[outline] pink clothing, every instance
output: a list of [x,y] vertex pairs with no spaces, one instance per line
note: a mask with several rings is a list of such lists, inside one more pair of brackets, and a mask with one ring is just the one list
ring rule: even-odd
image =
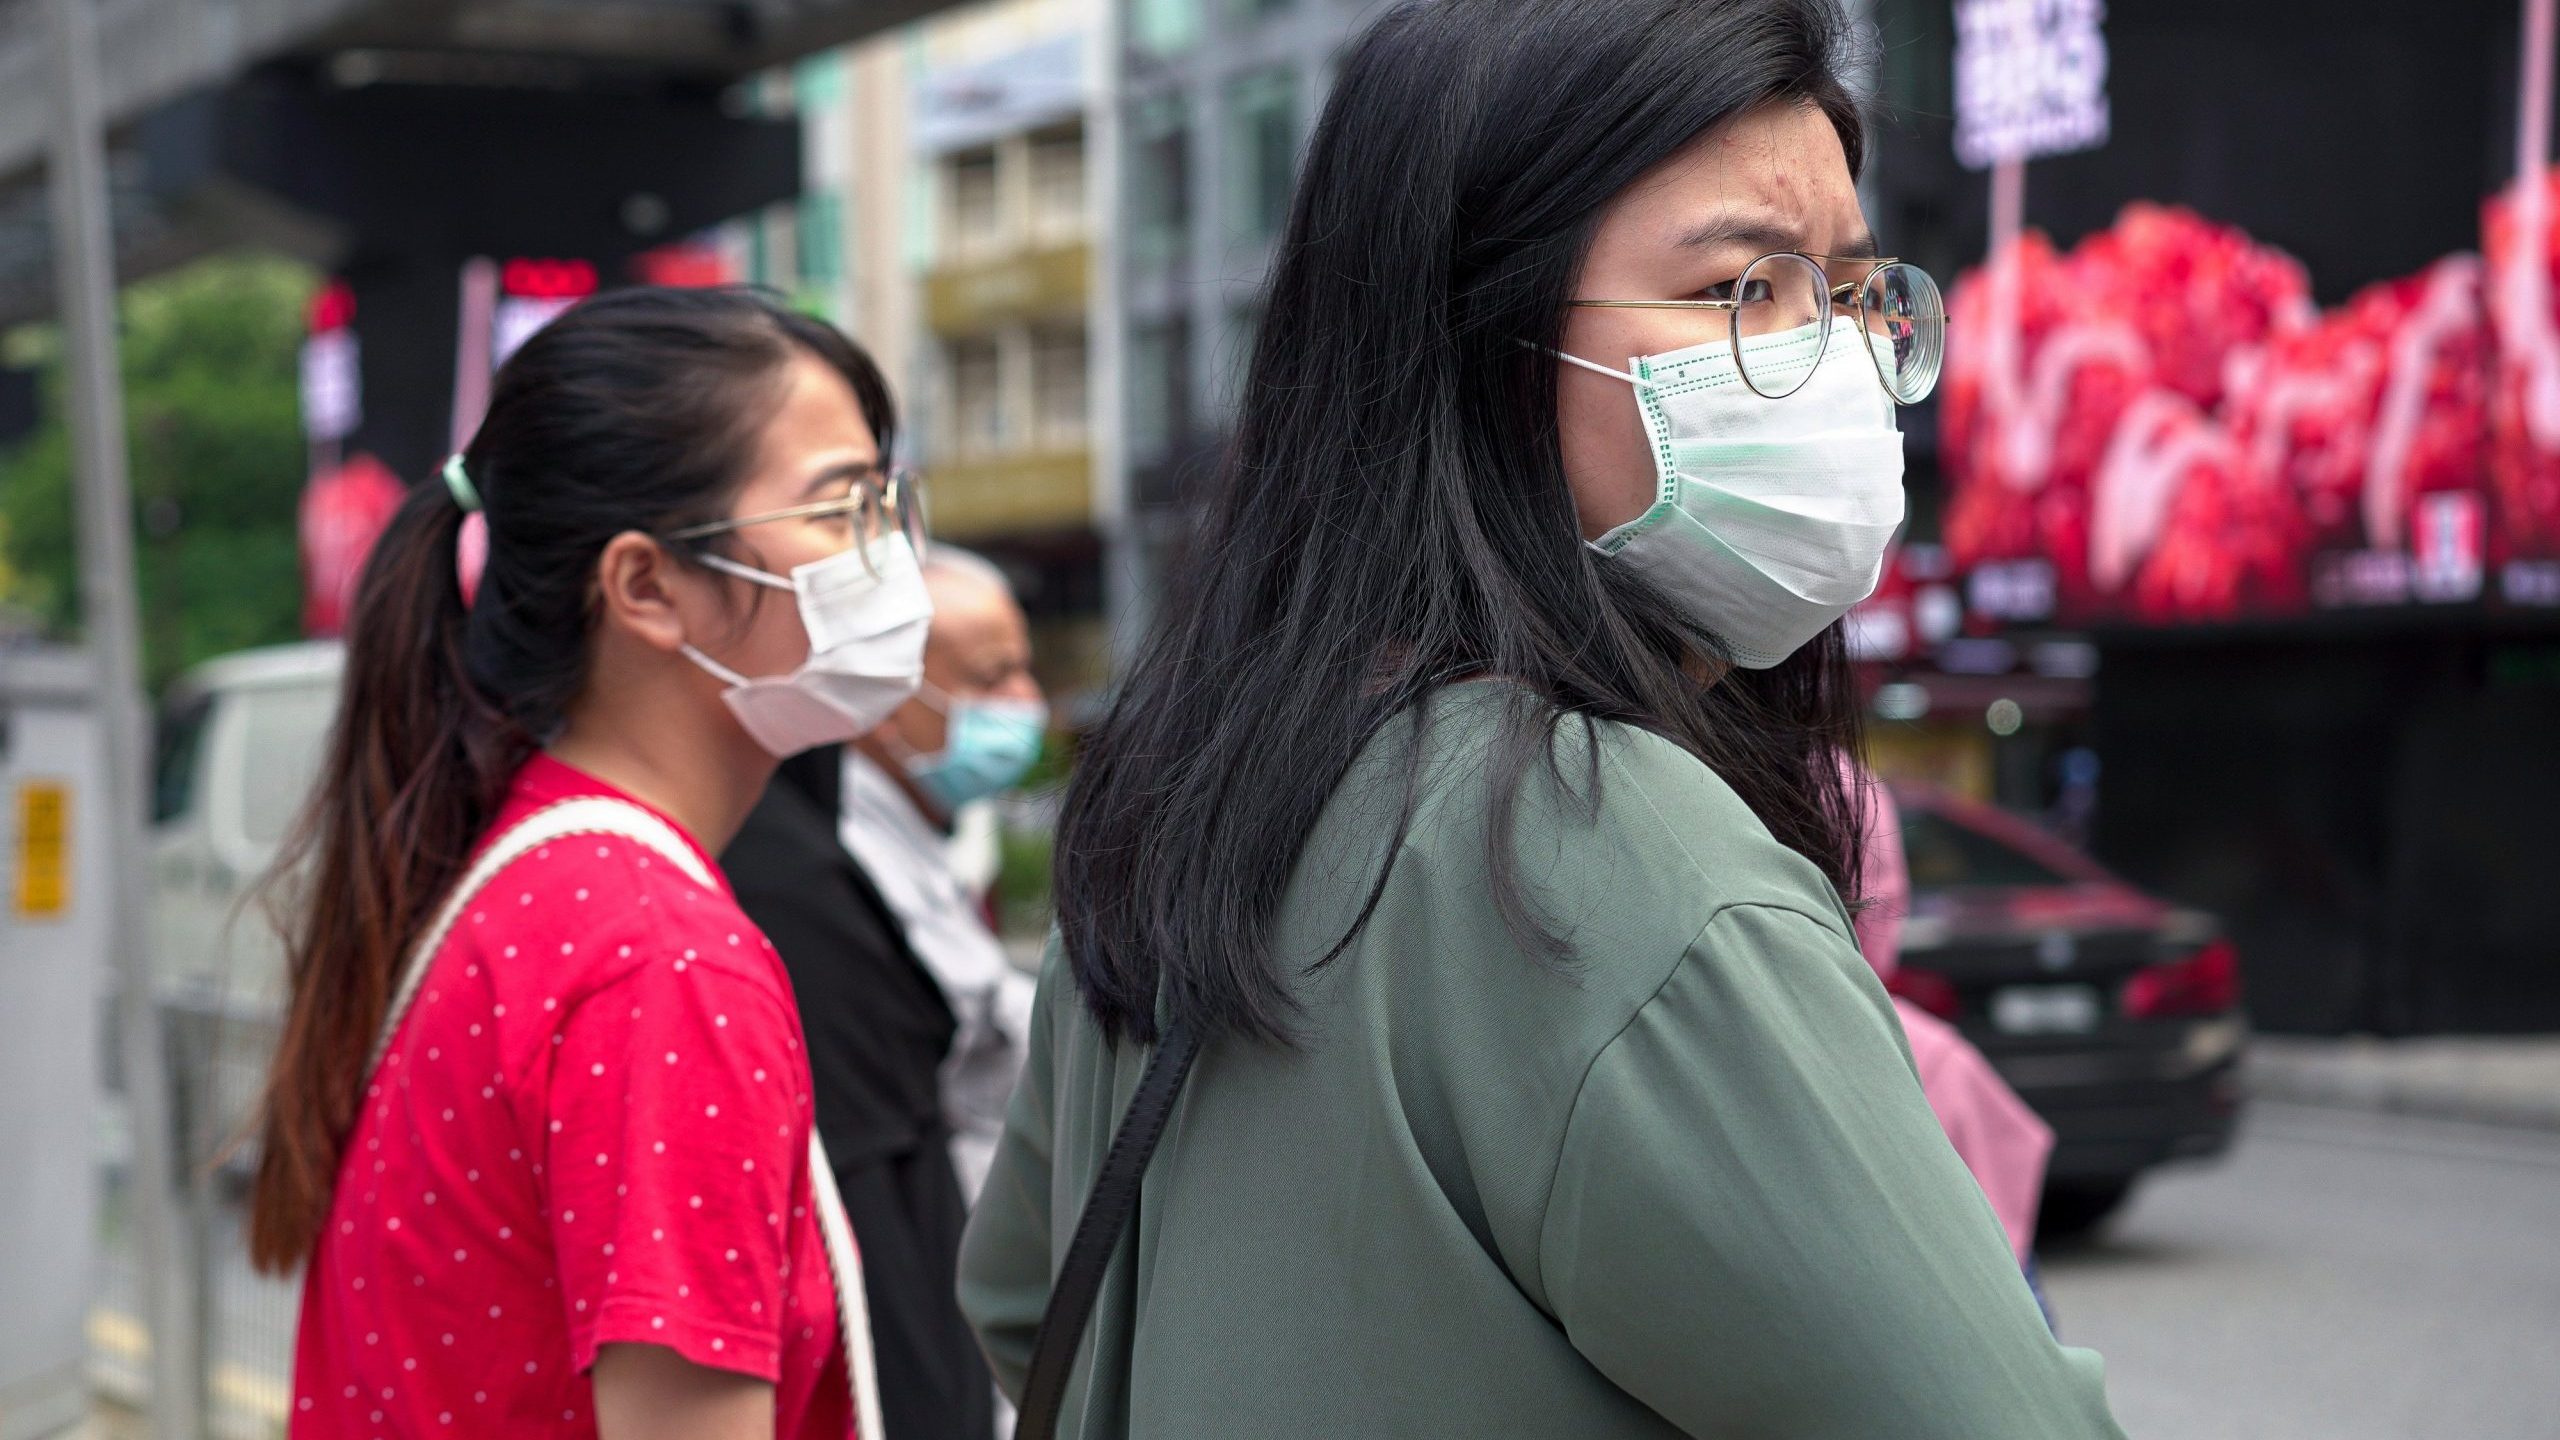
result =
[[[2053,1131],[2001,1079],[1985,1057],[1949,1023],[1897,996],[1895,1000],[1927,1099],[1955,1149],[1979,1182],[2022,1261],[2031,1249],[2046,1163],[2053,1145]],[[1869,964],[1889,983],[1899,968],[1899,940],[1910,906],[1911,890],[1898,813],[1886,787],[1853,768],[1852,781],[1865,786],[1871,808],[1862,889],[1867,905],[1856,917],[1857,936]]]
[[1896,1001],[1926,1096],[1957,1152],[1977,1178],[2022,1261],[2031,1250],[2046,1163],[2053,1144],[2053,1132],[2000,1078],[1985,1058],[1952,1026],[1898,997]]

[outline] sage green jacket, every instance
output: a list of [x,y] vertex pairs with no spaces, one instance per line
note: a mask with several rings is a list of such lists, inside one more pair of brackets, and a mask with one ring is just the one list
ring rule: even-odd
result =
[[[1408,755],[1424,754],[1419,807],[1370,922],[1340,959],[1300,980],[1304,1043],[1284,1049],[1223,1040],[1205,1047],[1166,1132],[1084,1340],[1058,1433],[1066,1440],[1341,1440],[1345,1437],[1835,1437],[1874,1440],[2067,1440],[2114,1435],[2097,1356],[2053,1340],[1991,1210],[1926,1106],[1890,1003],[1856,948],[1838,895],[1693,757],[1645,731],[1572,722],[1520,791],[1512,835],[1523,878],[1574,949],[1563,963],[1518,944],[1489,898],[1487,758],[1511,688],[1479,683],[1442,692],[1422,725],[1392,723],[1353,766],[1304,849],[1277,923],[1279,950],[1300,970],[1342,935],[1389,854]],[[1027,1071],[961,1256],[961,1300],[1007,1390],[1018,1395],[1052,1276],[1147,1054],[1104,1045],[1054,944],[1043,976]]]

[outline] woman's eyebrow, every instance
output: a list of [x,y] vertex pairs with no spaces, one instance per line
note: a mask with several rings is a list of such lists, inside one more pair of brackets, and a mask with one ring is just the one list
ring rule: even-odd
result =
[[832,464],[816,472],[804,487],[802,494],[804,500],[816,497],[822,492],[876,472],[879,468],[877,460],[858,460]]
[[1801,227],[1790,225],[1774,216],[1727,213],[1711,217],[1688,230],[1675,242],[1680,248],[1755,247],[1758,253],[1800,250],[1805,243],[1805,234]]
[[[1802,252],[1807,242],[1805,231],[1770,215],[1726,214],[1712,217],[1692,228],[1675,242],[1682,248],[1752,247],[1759,253]],[[1841,259],[1874,259],[1881,253],[1873,231],[1862,230],[1842,241],[1822,258]]]
[[1872,230],[1863,230],[1843,241],[1825,258],[1838,259],[1867,260],[1879,258],[1880,252],[1878,242]]

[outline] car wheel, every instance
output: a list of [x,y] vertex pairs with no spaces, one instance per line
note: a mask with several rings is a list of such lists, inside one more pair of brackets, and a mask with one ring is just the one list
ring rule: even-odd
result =
[[2104,1179],[2049,1182],[2043,1194],[2037,1225],[2038,1239],[2043,1242],[2086,1238],[2120,1209],[2132,1192],[2136,1177],[2128,1176]]

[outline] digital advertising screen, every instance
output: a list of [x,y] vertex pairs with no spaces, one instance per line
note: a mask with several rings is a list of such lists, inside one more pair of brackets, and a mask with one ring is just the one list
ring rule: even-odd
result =
[[[2203,53],[2169,16],[2127,11],[2121,35],[2096,0],[1957,0],[1952,150],[1965,169],[1988,172],[1989,242],[1950,287],[1947,368],[1938,396],[1937,458],[1946,486],[1938,533],[1972,631],[2014,625],[2186,627],[2395,612],[2560,612],[2560,174],[2552,168],[2549,0],[2528,6],[2522,54],[2495,58],[2487,37],[2515,23],[2505,13],[2426,52],[2428,66],[2480,76],[2466,104],[2357,89],[2298,91],[2300,128],[2271,130],[2247,97],[2288,81],[2267,36],[2234,28]],[[2340,57],[2411,53],[2429,34],[2401,19],[2342,31]],[[2515,127],[2512,166],[2461,174],[2482,124]],[[2022,222],[2021,190],[2040,186],[2043,213],[2068,213],[2066,246]],[[2425,135],[2444,156],[2431,168],[2406,146],[2373,149],[2374,137]],[[2449,111],[2436,133],[2401,123],[2429,108]],[[2421,249],[2399,244],[2422,229],[2438,238]],[[2093,214],[2087,201],[2112,186],[2116,197]]]

